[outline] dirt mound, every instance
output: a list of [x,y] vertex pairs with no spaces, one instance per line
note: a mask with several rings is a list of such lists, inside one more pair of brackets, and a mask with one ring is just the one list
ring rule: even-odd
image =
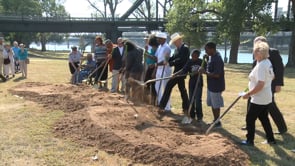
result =
[[85,146],[96,146],[100,149],[110,153],[118,154],[130,159],[135,163],[151,164],[156,165],[248,165],[249,157],[228,139],[219,134],[211,134],[205,137],[204,132],[208,126],[201,123],[197,123],[185,126],[180,124],[181,116],[176,114],[159,115],[154,107],[144,104],[136,106],[131,102],[125,101],[123,95],[97,91],[90,87],[85,85],[74,86],[67,84],[24,83],[10,90],[12,94],[24,97],[27,100],[36,102],[49,109],[59,109],[65,111],[65,117],[56,123],[55,130],[56,136],[69,138]]

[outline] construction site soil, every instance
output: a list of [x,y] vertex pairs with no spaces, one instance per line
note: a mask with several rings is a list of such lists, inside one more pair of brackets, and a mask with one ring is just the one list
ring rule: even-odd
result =
[[65,112],[65,116],[55,123],[53,127],[56,136],[63,139],[69,139],[83,146],[94,146],[101,150],[130,159],[133,163],[157,165],[179,165],[183,166],[190,165],[239,165],[243,166],[249,164],[249,156],[244,152],[234,143],[229,139],[218,133],[204,134],[209,125],[202,122],[194,122],[188,125],[184,125],[180,124],[182,117],[180,114],[169,113],[165,114],[159,114],[156,107],[147,104],[129,101],[121,94],[95,90],[90,86],[82,84],[81,85],[61,84],[52,84],[37,82],[28,82],[19,85],[10,90],[11,94],[20,96],[27,100],[35,102],[49,110],[61,110]]

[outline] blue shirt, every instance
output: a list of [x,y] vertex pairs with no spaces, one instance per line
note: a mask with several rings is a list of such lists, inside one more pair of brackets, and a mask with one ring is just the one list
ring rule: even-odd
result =
[[20,49],[19,47],[12,47],[12,49],[14,53],[14,58],[18,58],[18,54]]
[[[146,61],[147,65],[153,64],[156,63],[156,60],[150,59],[152,58],[147,57]],[[151,50],[148,51],[148,54],[152,56],[153,56],[157,57],[155,55],[156,51],[151,49]]]
[[22,60],[23,61],[27,59],[28,55],[27,49],[24,49],[23,53],[20,48],[20,50],[18,52],[18,56],[19,60]]
[[207,64],[207,72],[210,73],[214,74],[218,74],[219,76],[218,78],[208,77],[207,75],[207,81],[208,89],[212,92],[221,92],[225,90],[225,86],[224,69],[224,64],[219,52],[216,52],[216,54],[212,56],[209,57],[209,60]]

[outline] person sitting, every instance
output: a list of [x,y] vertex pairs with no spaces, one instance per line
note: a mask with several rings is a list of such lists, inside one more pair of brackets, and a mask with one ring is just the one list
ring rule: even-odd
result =
[[96,63],[93,59],[93,57],[91,53],[88,53],[86,58],[87,62],[81,66],[82,70],[79,72],[78,83],[82,83],[82,80],[86,79],[89,75],[95,68],[96,67]]

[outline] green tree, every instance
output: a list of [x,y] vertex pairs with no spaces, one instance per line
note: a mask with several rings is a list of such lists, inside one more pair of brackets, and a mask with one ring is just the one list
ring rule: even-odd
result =
[[[50,17],[55,17],[55,18],[68,16],[69,15],[65,10],[64,6],[62,4],[65,2],[62,0],[40,0],[40,4],[42,11],[43,16]],[[51,42],[57,42],[57,43],[61,42],[64,36],[63,34],[49,33],[38,33],[36,36],[38,40],[41,44],[41,51],[46,51],[46,43]]]
[[[61,0],[8,0],[10,1],[5,0],[1,0],[0,5],[3,9],[3,13],[7,15],[14,15],[27,17],[28,16],[38,16],[55,17],[66,16],[68,15],[65,10],[63,5],[63,1]],[[37,42],[41,42],[42,47],[42,51],[46,51],[46,44],[47,42],[52,41],[59,42],[62,37],[64,36],[56,37],[57,34],[49,33],[38,33],[36,32],[32,33],[28,33],[16,32],[18,33],[11,32],[13,33],[5,34],[5,36],[10,36],[8,37],[12,40],[10,41],[15,40],[19,42],[24,43],[27,45],[34,41]]]
[[192,9],[196,9],[197,10],[202,9],[204,4],[202,1],[182,0],[174,0],[173,2],[173,6],[169,12],[167,16],[168,23],[166,25],[166,31],[170,33],[171,34],[177,32],[178,32],[182,33],[185,37],[185,41],[191,46],[199,48],[203,43],[206,37],[206,32],[204,32],[202,24],[203,24],[203,22],[200,14],[192,14]]
[[[199,38],[199,42],[205,42],[204,37],[202,37],[203,30],[207,31],[209,30],[205,27],[207,19],[214,19],[219,21],[216,27],[216,33],[214,33],[215,37],[211,39],[218,43],[229,40],[231,47],[229,63],[237,63],[238,50],[240,43],[240,33],[246,30],[252,30],[256,32],[261,35],[265,34],[276,29],[272,23],[271,10],[271,6],[272,0],[238,0],[214,0],[210,1],[204,0],[174,0],[174,6],[169,13],[168,18],[167,30],[171,32],[176,30],[181,31],[184,33],[192,34],[190,36],[194,36],[195,38]],[[195,16],[188,15],[190,9]],[[198,46],[202,43],[197,43]]]
[[[2,6],[3,11],[0,13],[3,13],[5,15],[15,15],[27,17],[28,16],[40,16],[42,15],[41,8],[39,1],[33,0],[21,0],[23,1],[15,0],[8,0],[10,1],[5,0],[1,0],[0,2],[0,6]],[[13,32],[9,33],[4,33],[4,34],[11,42],[14,40],[18,41],[19,43],[23,43],[27,45],[28,45],[33,41],[36,39],[36,34],[38,33],[26,33],[16,32]]]
[[293,18],[293,22],[289,20],[288,20],[290,24],[290,28],[292,32],[291,40],[290,42],[289,53],[287,67],[294,67],[295,65],[295,0],[290,0],[289,3],[292,3],[291,11],[292,11]]

